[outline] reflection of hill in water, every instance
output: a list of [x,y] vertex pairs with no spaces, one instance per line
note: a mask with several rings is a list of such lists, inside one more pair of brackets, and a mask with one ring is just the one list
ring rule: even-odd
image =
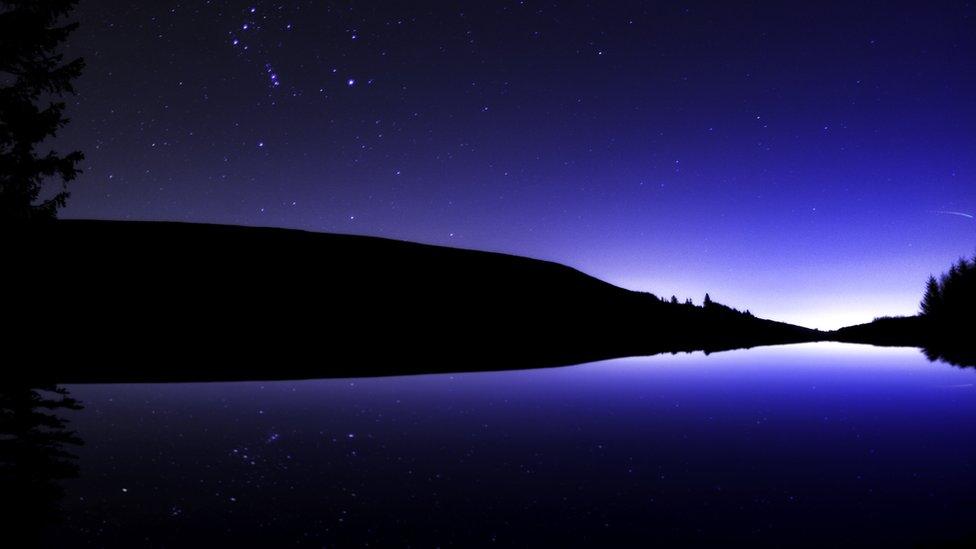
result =
[[55,414],[58,409],[78,410],[82,408],[78,401],[70,397],[65,389],[54,386],[34,387],[16,386],[0,388],[0,501],[0,515],[7,524],[4,534],[8,541],[17,540],[18,547],[33,546],[40,544],[40,536],[48,525],[58,519],[60,499],[64,496],[59,480],[76,477],[78,473],[77,459],[68,448],[82,444],[81,438],[67,428],[66,421]]
[[838,341],[884,346],[909,346],[921,348],[929,360],[943,362],[957,366],[976,367],[976,349],[973,344],[971,334],[961,326],[966,326],[966,319],[956,318],[949,322],[938,322],[930,318],[920,315],[909,317],[892,317],[880,318],[870,323],[847,327],[827,334],[829,338]]

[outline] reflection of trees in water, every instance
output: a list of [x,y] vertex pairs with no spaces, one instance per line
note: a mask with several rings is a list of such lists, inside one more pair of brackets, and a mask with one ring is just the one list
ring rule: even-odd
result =
[[925,356],[931,361],[938,361],[962,367],[976,367],[976,351],[972,348],[962,348],[952,345],[936,343],[928,343],[923,349]]
[[8,387],[0,387],[0,493],[2,520],[9,524],[4,529],[4,537],[21,540],[19,544],[37,544],[44,527],[58,518],[59,502],[64,493],[59,480],[76,477],[78,473],[77,458],[67,449],[82,444],[82,440],[67,428],[67,422],[54,413],[60,409],[79,410],[83,407],[63,388],[52,386],[34,387],[18,386]]

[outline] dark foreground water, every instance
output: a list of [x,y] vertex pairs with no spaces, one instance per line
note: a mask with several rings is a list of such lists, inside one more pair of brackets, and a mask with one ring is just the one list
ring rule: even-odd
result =
[[246,544],[264,546],[433,546],[648,545],[656,540],[685,546],[730,541],[784,546],[911,545],[976,540],[976,370],[928,362],[919,351],[836,344],[810,344],[730,352],[626,359],[558,369],[369,379],[290,382],[68,386],[85,409],[58,412],[85,442],[76,453],[79,477],[63,481],[59,526],[45,526],[44,541],[56,546],[175,547]]

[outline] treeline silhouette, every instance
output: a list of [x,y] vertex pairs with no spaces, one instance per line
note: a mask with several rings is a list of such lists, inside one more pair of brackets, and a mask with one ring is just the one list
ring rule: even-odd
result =
[[928,357],[959,365],[976,366],[976,345],[973,338],[976,333],[976,256],[971,260],[962,258],[938,279],[930,276],[921,305],[921,315],[925,320],[928,331],[925,352]]
[[930,276],[921,305],[921,313],[929,322],[932,327],[940,332],[956,334],[964,326],[971,328],[976,325],[976,258],[969,260],[962,258],[938,279]]
[[702,307],[622,289],[563,265],[521,257],[367,237],[236,226],[142,222],[59,221],[31,226],[6,252],[10,261],[23,267],[11,272],[13,293],[9,313],[20,320],[11,335],[11,346],[44,350],[46,366],[21,375],[52,374],[60,381],[255,379],[375,375],[522,368],[572,364],[614,357],[701,350],[710,351],[817,339],[821,334],[804,328],[757,318],[706,299]]
[[60,501],[64,494],[60,481],[76,477],[78,473],[77,457],[71,452],[72,448],[82,444],[82,440],[68,428],[66,420],[58,415],[59,410],[80,410],[82,406],[66,389],[53,385],[32,386],[14,383],[7,379],[0,387],[0,495],[0,518],[4,539],[18,547],[34,547],[48,544],[42,537],[60,517]]
[[838,340],[868,343],[879,345],[908,345],[921,347],[930,360],[938,360],[961,366],[976,366],[976,346],[973,342],[973,335],[976,328],[976,256],[971,260],[963,258],[951,266],[947,272],[938,277],[930,276],[920,305],[920,314],[910,317],[886,317],[877,319],[871,323],[841,329],[834,333]]

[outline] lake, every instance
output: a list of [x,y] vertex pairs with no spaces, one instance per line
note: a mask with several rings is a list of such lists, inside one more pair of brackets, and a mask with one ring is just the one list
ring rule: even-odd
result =
[[540,370],[307,381],[67,386],[84,409],[56,411],[85,443],[69,450],[77,456],[77,476],[55,482],[65,489],[52,511],[61,522],[41,527],[42,542],[58,546],[157,547],[215,543],[278,546],[481,546],[709,544],[725,541],[778,546],[909,545],[976,541],[976,370],[926,360],[919,349],[819,343],[704,354],[659,355]]

